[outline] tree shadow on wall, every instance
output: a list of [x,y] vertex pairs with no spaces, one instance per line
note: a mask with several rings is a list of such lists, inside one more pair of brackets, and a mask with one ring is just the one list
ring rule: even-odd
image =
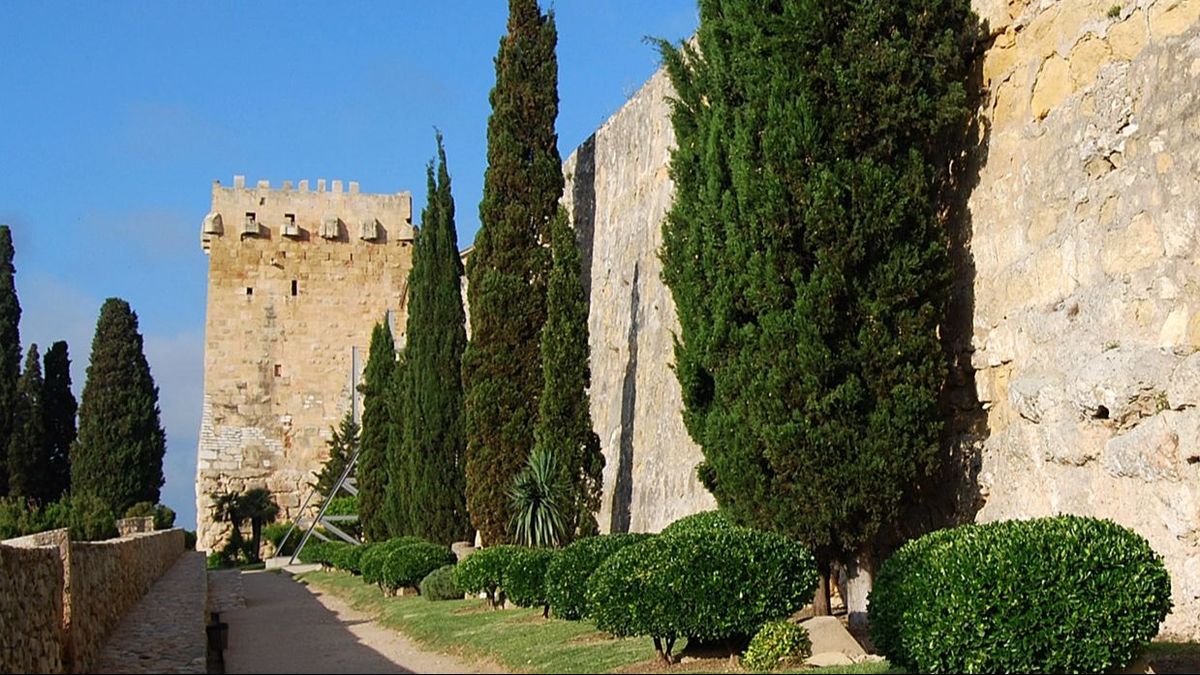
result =
[[971,364],[975,293],[976,267],[971,247],[974,225],[968,201],[980,181],[980,174],[988,159],[991,130],[990,119],[983,115],[991,101],[983,79],[983,55],[993,42],[986,22],[981,22],[977,47],[967,86],[971,116],[956,141],[959,149],[952,156],[950,178],[939,200],[945,206],[942,216],[947,228],[952,275],[949,297],[942,323],[942,342],[949,372],[940,398],[944,424],[938,467],[907,495],[901,519],[895,532],[885,533],[879,543],[880,553],[886,554],[908,540],[935,530],[972,522],[984,503],[978,480],[981,466],[983,445],[990,433],[986,411],[978,399],[974,370]]

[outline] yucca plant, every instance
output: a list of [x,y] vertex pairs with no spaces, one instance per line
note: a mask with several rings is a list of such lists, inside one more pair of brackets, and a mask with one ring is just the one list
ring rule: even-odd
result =
[[511,525],[516,542],[521,545],[537,547],[557,547],[563,542],[566,534],[566,512],[571,504],[571,486],[560,467],[553,453],[544,448],[535,448],[528,458],[526,465],[517,475],[509,492],[513,514]]

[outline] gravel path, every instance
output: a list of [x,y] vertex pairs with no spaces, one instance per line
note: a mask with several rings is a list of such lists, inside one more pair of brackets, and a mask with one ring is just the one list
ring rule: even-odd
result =
[[224,653],[226,673],[504,673],[488,663],[468,663],[452,657],[422,650],[406,637],[374,622],[372,617],[354,610],[338,598],[294,581],[287,574],[270,572],[243,573],[241,584],[246,606],[222,612],[222,620],[229,623],[228,649]]

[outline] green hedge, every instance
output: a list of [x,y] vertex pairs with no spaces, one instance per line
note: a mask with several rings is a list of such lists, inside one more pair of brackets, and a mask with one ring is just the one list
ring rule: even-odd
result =
[[414,536],[404,536],[372,544],[368,550],[363,552],[359,561],[360,574],[365,582],[384,585],[384,568],[391,553],[400,548],[417,543],[424,543],[424,540]]
[[362,544],[358,545],[351,545],[335,549],[331,556],[331,564],[334,568],[352,573],[357,575],[361,574],[361,558],[374,545],[370,544]]
[[587,581],[603,561],[624,547],[644,541],[653,535],[637,533],[619,533],[584,538],[574,542],[560,551],[550,563],[545,576],[546,596],[554,616],[569,620],[578,620],[587,616],[586,593]]
[[773,621],[765,624],[752,638],[741,660],[741,664],[745,669],[755,672],[768,672],[781,665],[799,662],[811,656],[811,640],[806,630],[798,625],[785,621]]
[[719,511],[705,511],[681,518],[673,522],[661,531],[660,535],[670,535],[694,532],[703,532],[732,530],[736,527],[725,514]]
[[464,598],[465,592],[455,583],[455,565],[451,564],[440,567],[427,575],[420,583],[419,592],[427,600],[433,601],[454,600],[460,600]]
[[429,573],[443,566],[454,564],[456,557],[447,546],[422,541],[394,548],[387,556],[383,564],[382,583],[385,588],[392,590],[403,588],[416,588]]
[[559,551],[543,548],[521,548],[511,559],[505,570],[503,580],[503,588],[509,600],[520,607],[545,607],[548,614],[548,604],[545,581],[548,567],[557,556]]
[[800,543],[777,534],[742,528],[729,528],[661,535],[622,549],[603,562],[587,582],[587,601],[590,615],[600,629],[617,636],[645,635],[664,642],[664,653],[668,655],[676,638],[711,640],[752,636],[766,622],[786,618],[812,600],[818,578],[812,556]]
[[314,537],[307,542],[298,557],[301,562],[320,564],[326,567],[336,567],[335,562],[347,549],[352,548],[351,544],[340,541],[332,541],[326,542],[318,540]]
[[509,545],[500,545],[477,550],[456,565],[455,581],[467,593],[474,594],[485,593],[493,607],[498,607],[503,601],[504,574],[510,562],[515,556],[520,555],[521,547]]
[[1161,559],[1140,535],[1110,521],[1071,515],[1025,521],[1005,521],[939,531],[908,543],[882,565],[870,597],[869,614],[873,642],[894,665],[923,672],[1105,672],[1128,665],[1143,652],[1171,608],[1170,579]]

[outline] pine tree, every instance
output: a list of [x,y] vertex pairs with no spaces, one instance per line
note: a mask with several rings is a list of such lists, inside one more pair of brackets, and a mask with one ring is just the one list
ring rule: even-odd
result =
[[43,383],[38,347],[33,343],[28,351],[23,372],[19,380],[13,408],[14,425],[9,444],[7,457],[10,495],[33,499],[45,504],[43,491],[48,467],[45,438],[42,395]]
[[407,398],[407,351],[400,351],[392,373],[393,377],[386,393],[389,409],[390,424],[387,435],[386,465],[387,469],[387,489],[385,494],[384,515],[387,526],[388,537],[411,535],[415,530],[408,505],[412,495],[411,472],[411,463],[405,453],[404,442],[404,425],[409,421],[406,414]]
[[387,442],[391,421],[388,397],[396,363],[396,352],[391,330],[386,319],[373,330],[361,391],[364,395],[359,463],[357,473],[359,520],[368,541],[380,541],[389,537],[385,507],[388,487]]
[[160,422],[158,395],[144,352],[136,315],[125,300],[109,297],[102,306],[95,333],[80,407],[78,436],[71,450],[71,486],[73,495],[95,495],[119,514],[140,500],[158,503],[163,482],[163,460],[165,449],[165,435]]
[[320,494],[327,498],[332,497],[331,493],[345,469],[359,448],[359,425],[354,419],[352,411],[347,411],[337,428],[330,428],[331,435],[327,445],[330,454],[319,472],[315,474],[316,482],[311,485]]
[[813,547],[821,564],[868,555],[878,533],[895,522],[901,498],[937,461],[941,423],[938,400],[947,367],[938,336],[949,280],[948,239],[939,215],[939,191],[947,185],[950,147],[967,122],[965,87],[974,29],[968,0],[900,0],[888,3],[765,3],[758,0],[702,0],[698,47],[664,48],[665,62],[677,93],[672,116],[678,146],[670,163],[677,196],[664,228],[663,275],[676,301],[681,327],[674,358],[685,404],[684,423],[705,454],[698,475],[734,520],[794,535]]
[[588,336],[588,306],[581,278],[582,269],[579,248],[565,214],[561,208],[551,227],[553,263],[547,289],[547,319],[541,338],[543,386],[539,407],[535,450],[542,449],[556,457],[572,488],[569,512],[563,513],[567,537],[595,534],[598,530],[594,514],[599,510],[604,462],[598,436],[593,430],[588,391],[590,380]]
[[408,506],[414,535],[446,544],[471,538],[472,532],[465,499],[465,435],[463,419],[462,355],[466,344],[465,319],[461,296],[463,268],[458,250],[454,203],[441,133],[437,134],[438,163],[436,177],[432,161],[427,168],[428,197],[414,249],[408,301],[406,415],[403,431],[403,453],[408,462],[411,490]]
[[0,497],[9,494],[7,452],[15,424],[13,414],[17,396],[17,386],[20,373],[21,346],[19,332],[21,310],[15,287],[14,249],[10,230],[7,225],[0,225]]
[[488,163],[480,212],[481,226],[467,268],[472,335],[463,359],[467,432],[467,500],[472,522],[488,545],[508,541],[507,527],[512,515],[507,492],[531,451],[539,396],[542,388],[540,334],[546,315],[545,298],[549,261],[549,226],[564,188],[555,125],[558,107],[556,46],[557,34],[552,13],[543,16],[535,0],[511,0],[507,35],[501,39],[496,65],[496,83],[490,95],[492,111],[488,124]]
[[44,387],[42,395],[47,456],[47,472],[43,498],[48,502],[57,500],[67,493],[70,487],[70,448],[76,437],[76,424],[77,402],[71,390],[70,361],[67,342],[57,340],[44,355]]

